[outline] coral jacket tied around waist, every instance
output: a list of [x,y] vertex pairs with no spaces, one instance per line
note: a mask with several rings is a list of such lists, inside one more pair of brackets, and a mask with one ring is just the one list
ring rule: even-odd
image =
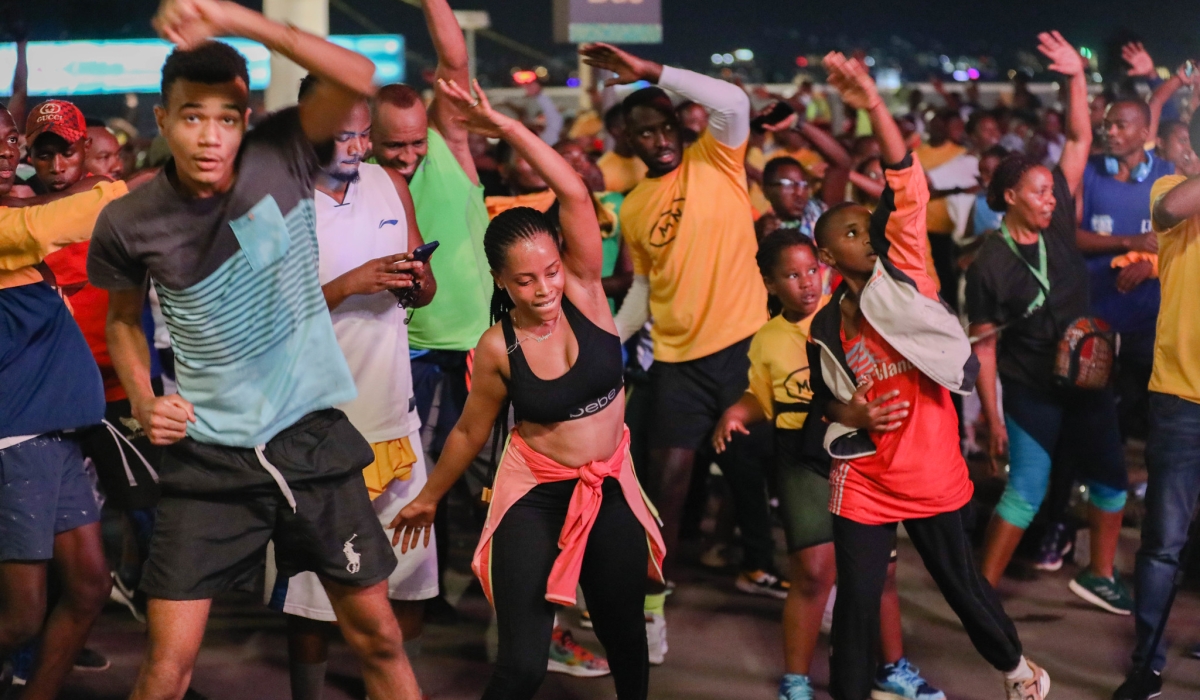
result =
[[472,561],[472,569],[479,579],[489,601],[494,603],[491,582],[491,546],[493,534],[507,511],[538,484],[577,479],[558,544],[561,550],[553,565],[547,583],[546,600],[556,604],[575,605],[576,590],[589,534],[596,519],[602,502],[602,485],[606,476],[617,479],[626,500],[635,516],[645,529],[649,548],[648,575],[659,582],[663,582],[662,565],[665,549],[653,506],[643,492],[634,472],[629,449],[629,432],[626,426],[621,442],[611,457],[604,461],[594,461],[577,468],[562,465],[530,448],[514,427],[497,472],[491,504],[483,532]]

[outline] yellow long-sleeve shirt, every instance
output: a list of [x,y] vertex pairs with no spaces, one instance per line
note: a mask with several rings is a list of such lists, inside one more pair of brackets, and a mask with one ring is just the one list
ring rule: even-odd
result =
[[118,182],[100,182],[89,191],[63,198],[47,204],[27,207],[0,207],[0,289],[35,283],[42,279],[42,275],[33,267],[51,253],[69,245],[90,239],[98,214],[109,202],[128,193],[126,183]]

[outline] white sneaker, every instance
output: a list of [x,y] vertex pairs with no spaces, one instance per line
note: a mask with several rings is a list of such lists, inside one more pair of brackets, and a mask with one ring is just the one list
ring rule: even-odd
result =
[[1011,681],[1006,678],[1005,687],[1007,700],[1043,700],[1048,694],[1051,684],[1049,674],[1031,661],[1026,660],[1033,673],[1033,677],[1029,679]]
[[647,613],[645,618],[649,661],[650,665],[660,665],[664,662],[666,653],[668,652],[667,629],[664,616],[651,613]]

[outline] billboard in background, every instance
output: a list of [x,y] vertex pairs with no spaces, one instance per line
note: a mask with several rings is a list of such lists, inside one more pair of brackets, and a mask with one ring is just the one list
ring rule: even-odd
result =
[[[30,42],[27,48],[29,71],[29,92],[31,96],[60,96],[159,92],[162,66],[173,45],[161,39],[135,39],[131,40],[97,40]],[[402,82],[405,76],[404,36],[399,35],[337,35],[329,37],[330,41],[370,58],[376,65],[375,81],[379,84]],[[239,38],[223,39],[247,58],[251,90],[264,90],[270,80],[270,54],[266,47],[256,42]],[[0,43],[0,96],[11,95],[11,84],[16,62],[16,48],[14,43]]]
[[657,44],[662,42],[661,0],[554,0],[553,11],[555,41],[563,43],[584,43],[598,41],[617,43]]

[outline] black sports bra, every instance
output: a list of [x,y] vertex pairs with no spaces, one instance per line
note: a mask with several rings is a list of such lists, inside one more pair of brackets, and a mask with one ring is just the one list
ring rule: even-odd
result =
[[562,301],[564,315],[577,340],[579,353],[575,363],[560,377],[548,381],[537,377],[530,368],[515,334],[510,316],[506,314],[501,323],[508,351],[510,370],[508,389],[517,421],[548,424],[578,419],[597,413],[612,403],[623,389],[623,370],[620,340],[617,336],[598,327],[579,311],[564,294]]

